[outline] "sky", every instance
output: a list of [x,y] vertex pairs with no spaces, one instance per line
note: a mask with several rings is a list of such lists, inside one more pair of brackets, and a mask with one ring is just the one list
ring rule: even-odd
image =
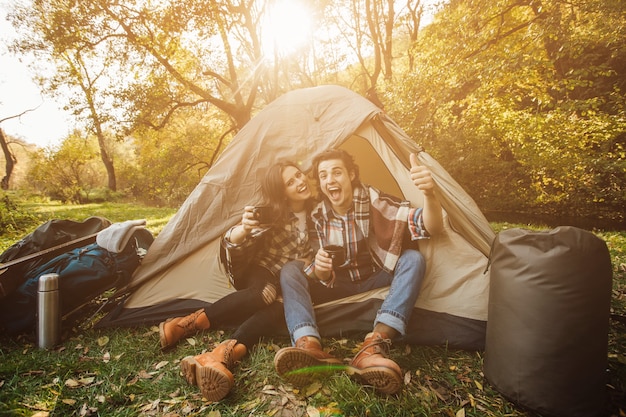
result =
[[58,145],[64,137],[66,137],[73,127],[71,119],[53,99],[41,95],[39,86],[31,80],[33,75],[26,64],[8,51],[7,45],[15,34],[12,25],[6,20],[7,0],[0,0],[0,120],[31,110],[20,117],[2,121],[0,127],[8,135],[22,139],[27,142],[43,147]]

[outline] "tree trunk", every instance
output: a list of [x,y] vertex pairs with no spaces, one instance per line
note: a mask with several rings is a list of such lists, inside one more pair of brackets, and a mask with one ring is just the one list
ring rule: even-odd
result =
[[0,188],[3,190],[8,190],[9,186],[9,182],[15,165],[17,161],[15,157],[9,148],[6,138],[2,129],[0,129],[0,145],[4,154],[6,163],[5,164],[6,170],[6,174],[2,179],[0,183]]

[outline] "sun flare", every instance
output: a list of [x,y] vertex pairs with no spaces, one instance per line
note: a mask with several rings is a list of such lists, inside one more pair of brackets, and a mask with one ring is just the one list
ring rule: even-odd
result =
[[300,1],[296,0],[276,0],[270,7],[262,25],[262,46],[266,55],[287,55],[296,51],[310,40],[313,20],[312,19],[312,11],[304,4]]

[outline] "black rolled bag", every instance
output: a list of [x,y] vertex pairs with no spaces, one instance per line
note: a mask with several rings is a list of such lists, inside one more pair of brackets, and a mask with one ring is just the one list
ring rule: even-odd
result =
[[546,416],[564,417],[605,416],[607,394],[606,383],[610,305],[613,275],[610,255],[605,242],[590,232],[573,227],[562,226],[548,231],[530,231],[522,229],[511,229],[500,232],[494,242],[490,259],[491,276],[484,367],[484,374],[489,383],[513,403]]

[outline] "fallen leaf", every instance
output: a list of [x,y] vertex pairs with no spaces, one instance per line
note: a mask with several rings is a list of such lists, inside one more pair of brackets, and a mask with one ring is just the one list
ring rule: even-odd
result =
[[39,411],[35,413],[30,417],[47,417],[51,414],[47,411]]
[[161,401],[160,399],[157,399],[148,405],[151,408],[149,408],[145,411],[154,410],[158,410],[159,406],[159,405]]
[[404,378],[404,384],[406,385],[410,384],[411,380],[411,372],[409,371],[405,373]]
[[69,405],[75,405],[76,401],[77,400],[71,399],[61,399],[62,403]]
[[320,382],[316,381],[308,385],[305,389],[304,396],[309,397],[315,394],[322,388],[322,384]]
[[78,380],[78,382],[82,385],[89,385],[93,383],[95,379],[95,377],[86,377]]
[[331,403],[325,407],[322,407],[319,409],[322,416],[343,416],[344,414],[340,408],[339,409],[337,403]]
[[466,409],[462,408],[460,409],[456,412],[455,417],[465,417],[465,410]]
[[320,417],[320,413],[318,409],[312,406],[308,405],[306,409],[307,415],[310,417]]
[[91,416],[91,415],[96,413],[98,408],[90,407],[85,403],[81,408],[80,413],[79,413],[81,417],[86,417]]
[[109,362],[111,357],[109,352],[105,352],[103,355],[103,361],[104,363],[108,363]]
[[107,336],[101,336],[103,337],[99,337],[97,340],[98,345],[101,347],[105,346],[109,341],[109,337]]
[[281,395],[277,390],[273,389],[265,389],[265,388],[261,391],[263,394],[270,395]]
[[474,380],[474,382],[478,389],[482,391],[483,389],[483,385],[478,381]]
[[65,381],[64,385],[69,388],[75,388],[81,385],[80,384],[78,381],[77,381],[73,379],[69,379]]
[[152,377],[152,375],[145,370],[140,370],[138,374],[138,377],[142,379],[151,379]]
[[221,417],[221,414],[219,410],[211,410],[207,415],[207,417]]
[[196,340],[193,338],[187,338],[186,340],[189,345],[194,346],[196,345]]
[[157,370],[164,367],[165,366],[170,362],[168,361],[163,361],[159,362],[159,363],[155,365],[155,369],[157,369]]

